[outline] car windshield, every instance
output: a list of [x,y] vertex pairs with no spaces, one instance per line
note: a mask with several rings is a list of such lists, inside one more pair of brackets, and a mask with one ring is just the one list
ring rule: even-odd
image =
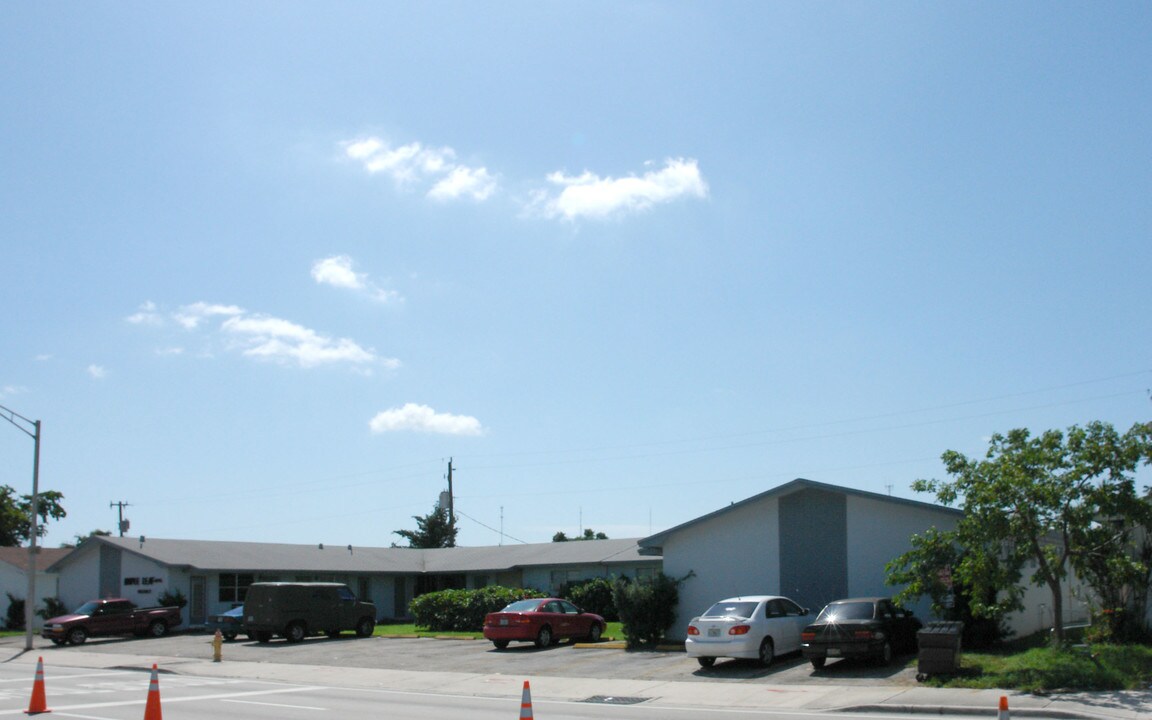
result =
[[100,603],[92,601],[84,604],[75,610],[73,614],[80,615],[91,615],[100,607]]
[[701,617],[722,617],[751,618],[758,604],[759,603],[750,601],[737,601],[733,602],[724,602],[716,603],[705,612]]
[[868,620],[874,617],[874,606],[872,602],[853,602],[849,603],[835,603],[824,607],[816,621],[832,623],[848,620]]
[[530,612],[535,610],[540,603],[540,600],[536,599],[537,600],[521,600],[512,603],[503,608],[502,612]]

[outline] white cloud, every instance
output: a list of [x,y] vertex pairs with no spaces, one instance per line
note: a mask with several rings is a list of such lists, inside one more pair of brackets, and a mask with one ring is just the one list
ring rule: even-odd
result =
[[340,255],[316,261],[313,265],[311,272],[313,279],[320,284],[326,284],[363,293],[375,300],[384,303],[404,302],[402,298],[398,292],[381,288],[369,280],[365,274],[354,272],[353,267],[353,261],[349,256]]
[[151,301],[147,301],[140,306],[137,312],[131,315],[126,318],[127,322],[134,324],[149,325],[159,325],[163,323],[163,318],[161,314],[157,312],[157,306]]
[[667,159],[663,168],[637,176],[618,178],[603,178],[588,171],[573,177],[558,171],[547,176],[548,183],[561,188],[557,194],[544,189],[537,192],[534,205],[545,217],[573,220],[582,216],[599,219],[619,214],[646,210],[657,204],[666,203],[686,197],[707,198],[708,189],[695,160],[681,159]]
[[100,380],[105,378],[107,374],[106,369],[100,365],[90,364],[87,369],[88,374],[94,379]]
[[243,355],[307,368],[331,363],[348,363],[364,366],[380,363],[388,367],[399,367],[399,361],[379,358],[372,350],[366,349],[349,339],[324,336],[308,328],[286,320],[264,315],[249,315],[240,317],[231,317],[222,324],[221,330],[234,338],[240,347]]
[[385,174],[402,186],[431,186],[426,196],[438,200],[451,200],[465,197],[480,201],[486,200],[497,190],[498,179],[484,167],[474,167],[456,162],[456,152],[450,147],[428,148],[417,142],[393,148],[379,138],[369,137],[360,140],[345,142],[343,146],[347,157],[360,163],[369,174]]
[[316,261],[313,265],[311,273],[316,282],[322,284],[328,284],[338,287],[353,289],[360,289],[364,287],[364,275],[353,272],[351,258],[345,255],[340,255]]
[[[399,360],[383,357],[350,339],[334,338],[293,322],[268,315],[249,313],[238,306],[199,302],[183,306],[167,317],[152,308],[148,311],[159,318],[158,322],[148,321],[149,325],[165,325],[169,319],[189,333],[218,333],[223,336],[225,349],[235,351],[246,357],[306,368],[337,364],[348,364],[369,371],[377,367],[392,369],[400,367]],[[182,346],[170,345],[155,351],[160,356],[180,355],[186,352]],[[213,357],[216,353],[209,341],[204,348],[195,351],[196,357]]]
[[238,306],[230,305],[211,304],[202,302],[198,302],[193,304],[184,306],[173,315],[173,319],[183,327],[190,330],[196,329],[203,321],[219,316],[236,316],[244,314],[244,310]]
[[0,399],[3,399],[26,392],[25,388],[21,386],[11,385],[0,386]]
[[479,421],[474,417],[437,412],[428,406],[408,402],[404,406],[380,412],[369,421],[371,432],[378,433],[401,431],[413,431],[455,435],[481,435],[483,430]]
[[428,197],[438,200],[452,200],[465,195],[479,201],[485,200],[495,192],[497,183],[496,178],[489,173],[485,168],[476,168],[456,167],[442,180],[434,185],[428,193]]

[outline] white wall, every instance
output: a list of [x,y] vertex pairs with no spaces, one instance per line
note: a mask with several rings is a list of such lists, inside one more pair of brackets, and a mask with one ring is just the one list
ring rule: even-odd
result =
[[667,635],[670,640],[683,640],[686,636],[687,623],[718,600],[739,595],[780,594],[780,583],[778,501],[773,497],[736,508],[732,511],[690,526],[668,536],[664,546],[663,573],[676,580],[693,572],[697,574],[680,584],[677,618]]
[[99,552],[96,542],[86,545],[82,545],[68,557],[66,571],[58,576],[58,596],[65,606],[71,611],[85,602],[96,598],[99,586]]
[[[892,596],[902,588],[886,584],[885,564],[912,549],[911,536],[925,533],[931,526],[947,532],[955,528],[959,518],[930,509],[848,494],[846,498],[848,592],[852,596]],[[905,605],[923,619],[931,619],[931,603],[928,597],[918,602]]]
[[[1024,637],[1040,631],[1048,631],[1054,626],[1054,619],[1051,590],[1045,585],[1031,585],[1030,576],[1035,570],[1035,566],[1030,564],[1024,568],[1022,582],[1027,586],[1023,599],[1024,610],[1009,614],[1006,618],[1007,625],[1014,631],[1014,637]],[[1077,578],[1073,572],[1062,585],[1062,598],[1064,625],[1087,622],[1089,618],[1089,605],[1088,600],[1091,596],[1091,589]]]
[[[8,597],[9,593],[17,599],[25,599],[28,591],[27,584],[27,573],[22,569],[5,562],[0,562],[0,628],[5,625],[10,603]],[[42,608],[44,598],[54,598],[57,594],[57,576],[43,573],[39,564],[36,575],[35,592],[37,599],[34,610]],[[43,619],[35,615],[33,621],[34,628],[38,627]]]

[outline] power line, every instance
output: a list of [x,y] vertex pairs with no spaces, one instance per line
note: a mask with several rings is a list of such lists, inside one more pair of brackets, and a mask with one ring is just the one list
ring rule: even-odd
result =
[[485,528],[501,535],[501,537],[505,537],[520,543],[523,544],[530,544],[525,541],[519,539],[502,532],[458,510],[455,510],[457,514],[464,517]]

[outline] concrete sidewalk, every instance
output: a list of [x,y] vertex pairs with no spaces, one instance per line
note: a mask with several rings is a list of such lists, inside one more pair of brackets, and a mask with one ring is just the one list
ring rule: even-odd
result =
[[243,679],[415,693],[431,693],[457,696],[502,697],[519,701],[525,680],[529,681],[534,702],[595,702],[607,704],[641,703],[649,707],[761,710],[773,709],[818,712],[862,712],[960,714],[997,718],[1001,696],[1007,698],[1010,716],[1041,718],[1102,718],[1106,720],[1152,720],[1152,693],[1134,691],[1058,694],[1043,696],[999,690],[942,689],[922,687],[881,687],[830,685],[787,686],[758,683],[712,683],[548,677],[514,677],[509,675],[373,669],[259,662],[213,662],[209,659],[141,656],[112,653],[24,652],[22,648],[6,644],[0,650],[0,661],[28,666],[31,680],[38,659],[42,657],[50,679],[52,666],[91,668],[137,668],[148,671],[155,662],[162,672],[194,676]]

